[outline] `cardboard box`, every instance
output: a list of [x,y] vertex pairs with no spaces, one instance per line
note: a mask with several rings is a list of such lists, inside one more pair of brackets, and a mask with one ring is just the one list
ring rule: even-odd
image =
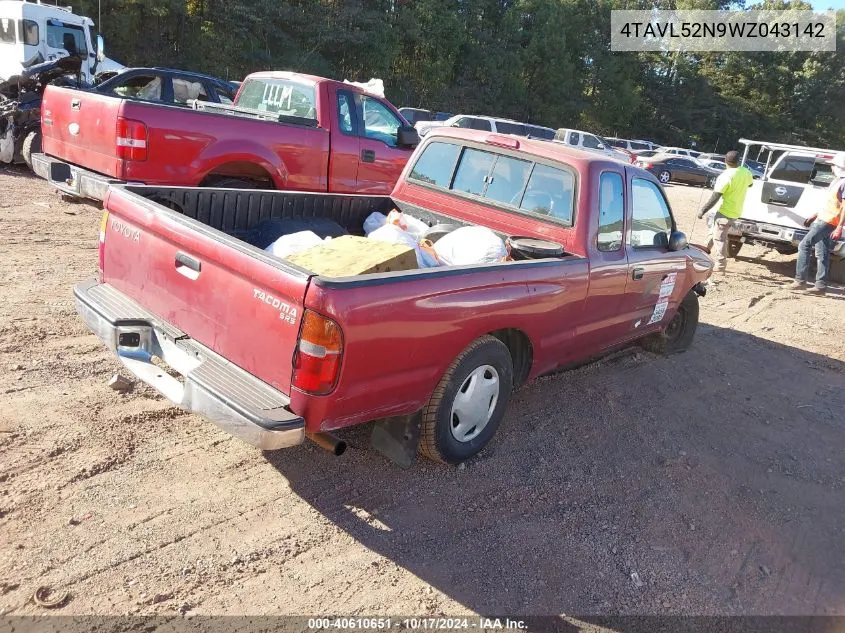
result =
[[324,243],[288,256],[286,260],[300,267],[325,277],[342,277],[416,269],[418,267],[415,250],[405,245],[377,241],[361,237],[347,235],[336,238]]

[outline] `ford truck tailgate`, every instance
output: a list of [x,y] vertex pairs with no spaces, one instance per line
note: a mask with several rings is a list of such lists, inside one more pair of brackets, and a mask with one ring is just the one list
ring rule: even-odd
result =
[[48,85],[43,96],[42,115],[43,150],[47,154],[114,178],[122,178],[122,162],[117,156],[117,130],[122,101],[118,98],[85,91]]
[[102,280],[177,330],[284,394],[289,393],[295,351],[309,277],[307,273],[206,225],[181,215],[136,194],[120,189],[112,189],[106,200],[107,215],[102,238]]

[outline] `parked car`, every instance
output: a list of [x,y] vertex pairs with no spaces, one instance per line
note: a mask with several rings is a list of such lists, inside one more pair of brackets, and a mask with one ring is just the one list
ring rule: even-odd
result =
[[123,98],[188,106],[188,101],[194,99],[216,103],[232,104],[237,90],[231,83],[211,76],[185,71],[163,68],[132,68],[123,71],[111,79],[100,83],[96,88],[97,92]]
[[707,168],[721,172],[728,168],[726,162],[712,159],[704,159],[700,158],[695,161],[700,165]]
[[648,150],[657,150],[661,147],[658,144],[642,140],[630,140],[613,137],[604,137],[613,147],[633,152]]
[[[66,194],[102,199],[111,183],[126,181],[164,185],[286,189],[312,191],[390,193],[419,137],[390,103],[349,84],[312,76],[283,72],[260,72],[247,77],[232,105],[203,102],[193,103],[200,111],[137,97],[132,98],[49,86],[44,94],[43,122],[43,153],[33,155],[33,170]],[[162,96],[167,96],[171,80],[162,83]]]
[[662,184],[668,184],[674,182],[707,187],[712,187],[720,171],[703,166],[693,159],[669,154],[661,154],[647,159],[637,158],[637,164],[656,176]]
[[694,150],[684,148],[674,147],[662,147],[660,150],[661,153],[687,157],[692,158],[698,158],[701,153]]
[[617,160],[622,160],[630,163],[634,161],[633,154],[625,150],[618,150],[612,147],[610,143],[597,135],[587,132],[579,130],[560,128],[555,132],[554,141],[563,143],[571,147],[594,153],[598,153]]
[[424,109],[407,107],[402,107],[397,110],[405,119],[412,126],[421,121],[430,121],[434,120],[434,114],[432,111]]
[[[754,146],[780,155],[774,159],[767,174],[753,183],[746,196],[741,217],[735,223],[731,239],[732,253],[737,255],[743,243],[756,243],[772,248],[782,254],[793,254],[808,230],[803,221],[827,205],[828,187],[834,179],[831,162],[837,150],[799,146],[771,142],[740,139],[739,143],[745,146],[745,155]],[[839,283],[845,283],[845,239],[831,243],[831,258],[828,280]]]
[[467,115],[456,115],[442,122],[435,121],[421,122],[415,126],[422,138],[432,129],[438,127],[451,127],[469,129],[521,136],[529,136],[551,140],[555,133],[553,129],[506,119],[485,116]]
[[701,153],[696,157],[698,161],[707,160],[711,160],[725,162],[726,157],[724,154],[710,153]]
[[637,150],[632,152],[634,157],[635,161],[641,158],[649,158],[657,155],[661,153],[659,150]]
[[[106,200],[99,245],[99,278],[75,287],[76,308],[84,321],[121,360],[127,370],[184,408],[200,414],[241,439],[267,450],[297,445],[307,437],[337,453],[344,447],[331,431],[375,420],[372,443],[405,467],[419,449],[427,457],[455,465],[474,456],[488,444],[503,419],[513,388],[528,380],[637,341],[664,352],[680,351],[691,345],[699,318],[698,300],[714,265],[703,251],[687,245],[656,178],[639,168],[544,141],[469,130],[436,128],[419,146],[390,197],[214,189],[203,195],[184,189],[128,185],[112,187]],[[517,253],[520,235],[528,238],[518,260],[327,278],[270,255],[246,240],[260,221],[333,220],[351,234],[363,235],[363,222],[375,209],[385,213],[395,208],[429,225],[480,226],[513,238],[511,254]],[[168,365],[181,380],[161,369]]]

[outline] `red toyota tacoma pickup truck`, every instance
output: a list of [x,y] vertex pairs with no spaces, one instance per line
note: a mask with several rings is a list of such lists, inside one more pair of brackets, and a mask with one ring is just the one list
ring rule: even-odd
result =
[[[455,464],[472,457],[488,443],[501,422],[513,389],[531,378],[588,360],[639,339],[662,351],[680,351],[690,346],[698,321],[698,297],[705,293],[713,262],[679,232],[657,179],[642,169],[548,142],[451,128],[437,128],[419,146],[390,197],[272,191],[117,186],[108,191],[100,233],[99,278],[75,287],[78,313],[132,373],[186,409],[202,415],[233,434],[265,450],[297,445],[307,437],[340,453],[344,446],[330,431],[375,420],[371,443],[399,463],[409,466],[418,449],[429,458]],[[331,219],[358,236],[370,212],[395,209],[431,225],[480,225],[502,236],[520,236],[563,245],[558,255],[520,260],[326,278],[277,258],[249,243],[250,231],[263,220]]]
[[232,106],[194,101],[194,108],[156,102],[150,85],[140,85],[131,98],[48,85],[42,103],[43,152],[33,156],[33,170],[66,194],[102,200],[110,184],[125,182],[157,185],[276,189],[322,192],[356,192],[389,195],[419,139],[415,131],[389,102],[367,93],[355,86],[317,77],[284,72],[259,72],[246,77]]

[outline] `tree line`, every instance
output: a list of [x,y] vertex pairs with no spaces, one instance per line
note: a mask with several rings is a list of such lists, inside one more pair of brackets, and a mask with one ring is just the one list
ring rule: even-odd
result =
[[[102,25],[107,55],[129,66],[158,65],[204,72],[235,81],[258,69],[295,70],[338,79],[365,81],[375,76],[384,80],[386,97],[397,106],[412,106],[457,113],[503,116],[551,127],[580,128],[607,135],[654,139],[665,144],[696,145],[704,150],[725,150],[740,137],[845,148],[845,12],[839,12],[838,53],[623,53],[610,51],[610,10],[643,8],[714,9],[738,6],[728,0],[356,0],[101,0]],[[811,9],[803,0],[765,0],[754,8]],[[98,0],[82,0],[73,9],[97,19]]]

